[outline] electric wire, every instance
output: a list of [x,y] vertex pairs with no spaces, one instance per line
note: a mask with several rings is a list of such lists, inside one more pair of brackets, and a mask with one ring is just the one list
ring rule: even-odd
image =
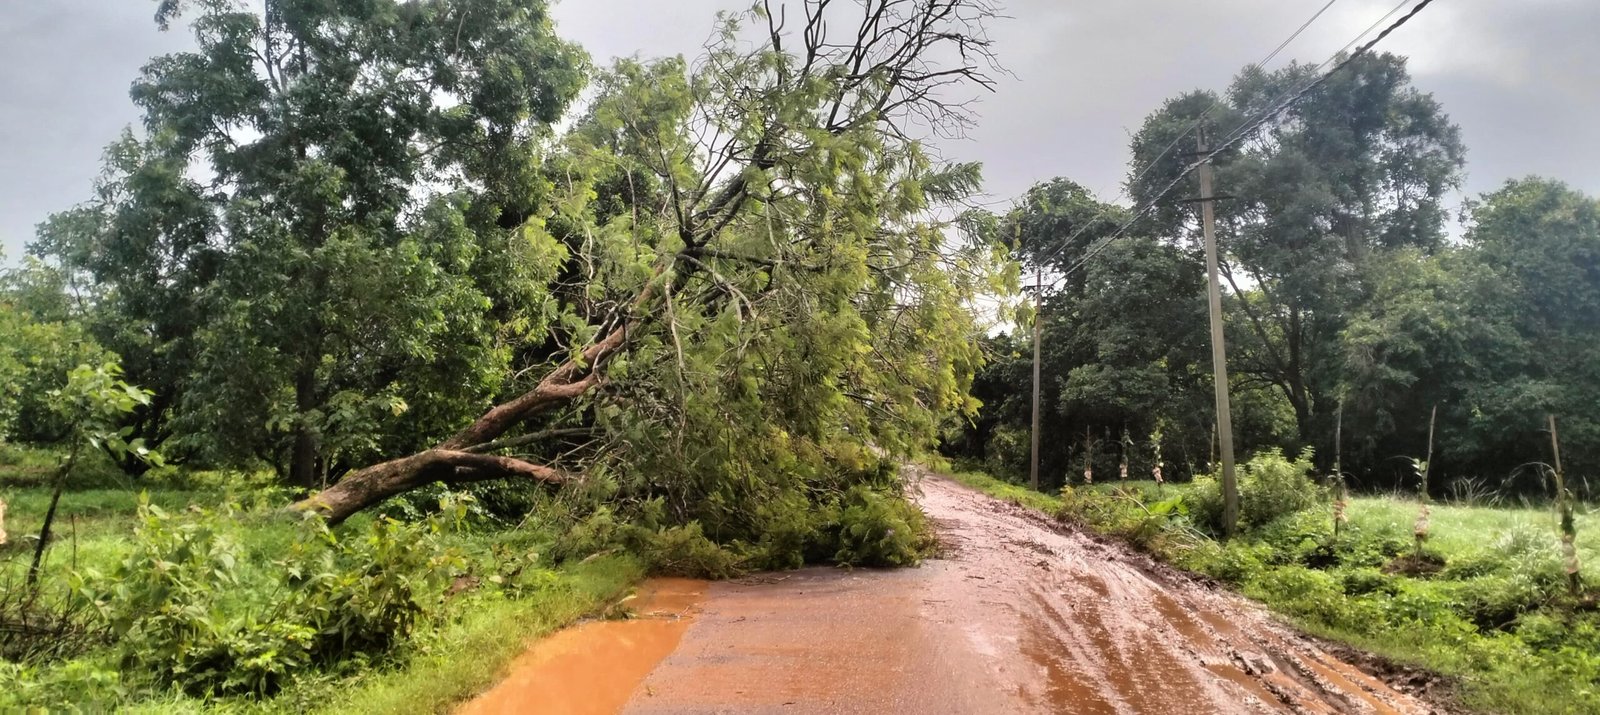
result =
[[[1331,70],[1323,74],[1281,102],[1277,101],[1255,119],[1240,126],[1220,144],[1187,166],[1152,199],[1136,211],[1134,215],[1062,273],[1061,278],[1070,276],[1109,247],[1115,240],[1123,236],[1132,225],[1156,207],[1159,202],[1199,167],[1233,146],[1325,83],[1413,18],[1435,0],[1421,0],[1412,10],[1387,27],[1377,36],[1346,57]],[[1325,66],[1339,55],[1318,66]],[[1391,17],[1398,9],[1389,13]]]
[[[1202,114],[1167,145],[1123,186],[1118,196],[1132,199],[1128,194],[1129,187],[1136,185],[1150,171],[1157,166],[1185,139],[1198,129],[1221,104],[1220,98],[1214,98]],[[1257,68],[1263,68],[1272,61],[1328,11],[1339,0],[1329,0],[1264,57],[1251,66]],[[1041,272],[1043,263],[1057,256],[1109,213],[1109,208],[1104,208],[1060,244],[1058,248],[1049,255],[1036,261]],[[1409,0],[1404,0],[1379,22],[1393,14]],[[1372,30],[1371,26],[1357,40]]]

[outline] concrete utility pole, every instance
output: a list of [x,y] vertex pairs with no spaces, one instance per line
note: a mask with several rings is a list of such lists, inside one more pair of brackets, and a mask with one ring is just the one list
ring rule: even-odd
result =
[[1040,458],[1041,377],[1041,334],[1042,312],[1042,268],[1036,275],[1035,313],[1033,317],[1033,346],[1034,350],[1033,361],[1032,417],[1030,487],[1037,492],[1040,487],[1040,476],[1039,472]]
[[1222,482],[1224,498],[1224,535],[1230,538],[1234,535],[1238,517],[1239,499],[1236,479],[1230,401],[1219,277],[1219,262],[1214,226],[1212,171],[1202,126],[1199,135],[1198,153],[1202,158],[1198,169],[1203,235],[1208,276],[1209,306],[1218,436],[1223,469]]

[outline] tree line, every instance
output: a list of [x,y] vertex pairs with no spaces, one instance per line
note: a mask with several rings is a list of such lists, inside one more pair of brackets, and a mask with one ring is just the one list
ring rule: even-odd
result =
[[651,518],[699,522],[714,540],[760,540],[852,487],[893,491],[874,450],[903,456],[932,446],[943,423],[977,408],[968,388],[982,358],[971,304],[981,295],[1010,290],[1005,248],[948,220],[981,185],[977,165],[935,159],[918,136],[927,129],[959,131],[974,119],[964,99],[988,88],[997,65],[983,26],[994,12],[984,0],[876,0],[845,9],[826,2],[764,3],[720,16],[703,57],[597,63],[555,31],[543,0],[271,0],[259,8],[220,0],[160,0],[155,19],[163,28],[188,24],[195,49],[151,59],[130,90],[144,120],[111,143],[89,200],[44,221],[22,267],[8,272],[0,307],[0,434],[13,441],[51,444],[64,433],[45,403],[74,364],[116,360],[126,381],[152,393],[119,427],[178,466],[274,470],[309,509],[336,520],[418,486],[508,480],[533,490],[572,483]]
[[[1330,471],[1336,454],[1356,485],[1381,489],[1416,486],[1407,458],[1423,454],[1432,409],[1439,409],[1434,487],[1465,477],[1524,493],[1539,491],[1549,453],[1548,415],[1560,416],[1566,465],[1575,476],[1600,467],[1600,422],[1593,413],[1600,385],[1600,201],[1553,179],[1522,177],[1457,206],[1449,198],[1461,183],[1467,148],[1440,103],[1412,85],[1403,57],[1384,54],[1363,57],[1240,145],[1216,157],[1217,208],[1235,425],[1241,449],[1313,450],[1320,468]],[[1168,198],[1091,260],[1085,256],[1131,216],[1126,207],[1103,204],[1078,183],[1058,178],[1031,188],[1011,212],[990,219],[997,237],[1011,242],[1025,273],[1061,277],[1043,298],[1043,471],[1056,486],[1090,466],[1100,475],[1117,474],[1124,454],[1147,479],[1155,462],[1165,461],[1168,476],[1205,470],[1217,458],[1197,206]],[[1293,64],[1276,72],[1247,67],[1224,92],[1196,91],[1173,98],[1148,116],[1132,141],[1127,193],[1137,204],[1152,200],[1189,163],[1197,124],[1221,138],[1315,77],[1316,67]],[[1014,474],[1026,473],[1031,396],[1031,333],[991,337],[986,347],[996,359],[976,377],[975,395],[986,404],[978,418],[948,435],[946,449]]]

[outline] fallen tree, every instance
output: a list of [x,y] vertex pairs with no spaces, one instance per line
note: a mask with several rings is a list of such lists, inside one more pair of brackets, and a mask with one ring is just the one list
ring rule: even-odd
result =
[[[505,435],[541,415],[551,425],[578,420],[620,435],[626,448],[687,470],[715,455],[727,462],[757,459],[721,433],[822,444],[839,437],[904,449],[929,441],[943,416],[974,407],[965,390],[978,360],[970,301],[979,293],[1007,287],[999,250],[980,236],[951,237],[951,218],[935,219],[933,209],[957,204],[977,189],[976,166],[930,162],[912,132],[959,133],[970,120],[968,92],[990,86],[994,63],[983,27],[995,10],[982,0],[872,0],[856,4],[809,0],[792,19],[787,8],[764,3],[744,17],[726,17],[706,55],[692,68],[674,59],[648,65],[624,60],[600,78],[600,97],[566,137],[546,169],[557,191],[550,217],[523,223],[523,234],[558,243],[568,253],[566,277],[549,287],[566,305],[569,327],[537,383],[494,407],[432,449],[346,473],[336,484],[292,506],[338,521],[387,498],[425,484],[520,477],[558,485],[569,478],[563,469],[518,457],[479,453],[534,441]],[[610,396],[611,365],[625,358],[630,363]],[[619,419],[595,418],[602,402],[625,412]],[[763,29],[753,43],[739,20]],[[629,421],[662,424],[645,434]]]

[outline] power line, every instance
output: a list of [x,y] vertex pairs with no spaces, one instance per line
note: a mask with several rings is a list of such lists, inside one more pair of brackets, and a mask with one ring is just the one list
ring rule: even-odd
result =
[[[1150,162],[1129,181],[1128,185],[1134,185],[1195,130],[1221,105],[1220,98],[1214,98],[1203,113],[1178,136],[1171,142]],[[1258,68],[1263,68],[1274,59],[1329,9],[1338,0],[1330,0],[1264,58],[1251,66]]]
[[[1349,42],[1311,70],[1313,74],[1319,73],[1326,67],[1359,43],[1385,22],[1405,7],[1411,0],[1399,0],[1386,14],[1376,20]],[[1297,90],[1292,87],[1283,91],[1265,105],[1269,108],[1274,107],[1283,99],[1298,92],[1303,92],[1304,88]],[[1379,41],[1395,28],[1404,23],[1403,21],[1387,29],[1377,38],[1373,42]],[[1246,122],[1232,132],[1225,139],[1230,139],[1242,129],[1251,125]],[[1319,77],[1313,84],[1321,82]],[[1341,68],[1335,68],[1332,72],[1336,72]],[[1352,60],[1356,55],[1349,55]]]
[[[1220,98],[1214,98],[1203,113],[1128,181],[1117,195],[1129,198],[1128,187],[1135,185],[1150,171],[1155,167],[1186,138],[1202,125],[1221,104]],[[1264,57],[1251,66],[1258,68],[1264,68],[1333,6],[1339,0],[1329,0]],[[1109,209],[1103,209],[1066,239],[1049,255],[1037,261],[1042,271],[1042,264],[1060,254],[1099,220],[1109,213]],[[1407,0],[1402,0],[1401,5],[1392,10],[1384,19],[1396,12]],[[1372,31],[1370,26],[1361,36]]]
[[1220,144],[1187,167],[1131,218],[1062,273],[1062,278],[1071,275],[1101,253],[1137,221],[1152,210],[1165,197],[1200,166],[1230,148],[1307,95],[1321,86],[1357,59],[1366,54],[1376,45],[1431,4],[1435,0],[1421,0],[1412,10],[1384,29],[1379,35],[1363,45],[1333,68],[1254,120],[1242,125]]

